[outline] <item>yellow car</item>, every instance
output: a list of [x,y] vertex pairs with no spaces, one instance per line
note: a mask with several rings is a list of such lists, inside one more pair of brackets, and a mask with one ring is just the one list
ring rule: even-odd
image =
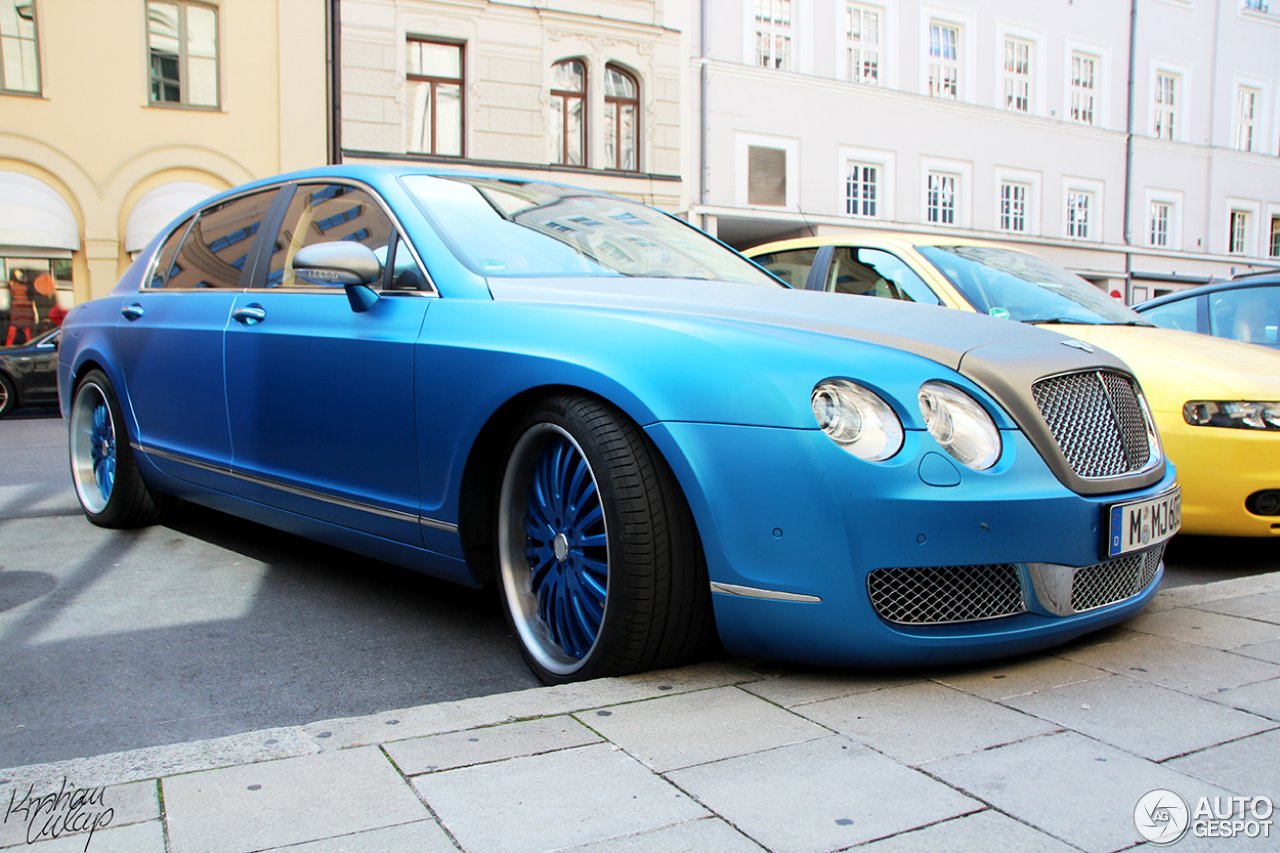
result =
[[1280,351],[1156,326],[1088,282],[1030,253],[983,242],[943,236],[876,233],[795,239],[755,247],[744,253],[795,288],[910,300],[1051,327],[1083,346],[1097,345],[1125,359],[1141,382],[1161,433],[1167,456],[1176,464],[1183,491],[1183,532],[1235,536],[1280,536]]

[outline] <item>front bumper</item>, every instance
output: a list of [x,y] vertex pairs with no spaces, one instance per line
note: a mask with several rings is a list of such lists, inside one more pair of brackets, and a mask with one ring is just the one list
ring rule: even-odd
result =
[[[1095,497],[1080,496],[1063,487],[1019,431],[1005,431],[1002,459],[989,471],[975,472],[952,463],[925,432],[909,432],[900,454],[884,463],[867,463],[846,454],[818,430],[790,430],[707,424],[663,423],[647,428],[682,483],[699,526],[713,588],[715,613],[722,642],[734,653],[825,664],[891,666],[953,662],[1015,654],[1051,646],[1136,614],[1154,594],[1163,573],[1157,557],[1147,584],[1121,600],[1069,615],[1037,595],[1036,563],[1069,568],[1099,566],[1108,503],[1163,492],[1175,483],[1171,467],[1160,482],[1142,490]],[[1013,565],[1026,607],[1013,615],[940,624],[899,624],[881,617],[868,592],[868,575],[878,570]],[[939,462],[954,467],[954,476],[940,476]]]

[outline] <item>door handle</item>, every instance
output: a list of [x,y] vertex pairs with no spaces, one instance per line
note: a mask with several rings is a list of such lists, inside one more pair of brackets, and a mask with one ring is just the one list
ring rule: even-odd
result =
[[248,326],[254,325],[264,320],[266,316],[266,312],[261,306],[255,305],[251,305],[234,310],[231,316],[236,320],[242,324]]
[[142,317],[144,313],[143,307],[139,303],[135,303],[121,307],[121,314],[128,320],[133,321]]

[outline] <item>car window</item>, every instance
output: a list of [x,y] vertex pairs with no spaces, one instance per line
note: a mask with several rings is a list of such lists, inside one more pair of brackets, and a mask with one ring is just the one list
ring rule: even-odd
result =
[[267,287],[299,287],[314,288],[320,286],[296,276],[291,262],[298,250],[312,244],[335,241],[352,241],[367,246],[385,263],[394,228],[390,219],[370,193],[358,187],[330,182],[326,184],[303,184],[298,186],[286,213],[274,245],[267,273]]
[[478,275],[489,277],[548,276],[681,278],[734,282],[774,288],[783,286],[754,264],[693,227],[646,205],[581,189],[514,179],[409,175],[401,181],[458,260]]
[[1197,303],[1201,297],[1191,297],[1178,300],[1143,311],[1139,312],[1143,318],[1161,327],[1194,332],[1199,332],[1197,317]]
[[941,304],[939,300],[919,276],[907,266],[905,262],[894,254],[878,249],[850,247],[841,247],[836,249],[825,287],[828,291],[920,302],[927,304]]
[[276,196],[277,190],[273,189],[217,204],[201,211],[183,240],[164,286],[171,289],[223,288],[240,286],[243,272],[257,233]]
[[150,288],[164,288],[179,248],[194,218],[193,217],[186,220],[172,231],[157,253],[157,260],[153,268],[151,277],[145,285]]
[[797,289],[804,289],[809,274],[818,252],[818,248],[802,248],[754,256],[752,260],[778,278]]
[[923,245],[915,247],[961,294],[976,310],[993,316],[1031,323],[1057,323],[1150,325],[1149,321],[1083,279],[1032,254],[986,246],[942,246]]
[[1277,326],[1280,321],[1280,286],[1245,288],[1208,293],[1210,332],[1215,336],[1255,343],[1277,344]]

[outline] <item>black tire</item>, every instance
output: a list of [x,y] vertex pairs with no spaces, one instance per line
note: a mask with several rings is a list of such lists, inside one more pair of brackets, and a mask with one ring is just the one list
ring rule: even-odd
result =
[[69,458],[72,476],[78,499],[88,520],[99,527],[124,528],[144,526],[159,522],[174,502],[173,498],[150,488],[143,480],[136,464],[122,411],[110,382],[103,372],[91,369],[78,382],[72,397],[69,432]]
[[12,381],[5,375],[0,372],[0,418],[9,414],[17,404],[17,398],[16,389]]
[[584,395],[562,395],[538,403],[520,419],[506,448],[496,508],[498,586],[504,612],[526,662],[544,683],[556,684],[677,666],[690,662],[707,646],[713,633],[707,572],[693,518],[673,474],[640,428],[616,407]]

